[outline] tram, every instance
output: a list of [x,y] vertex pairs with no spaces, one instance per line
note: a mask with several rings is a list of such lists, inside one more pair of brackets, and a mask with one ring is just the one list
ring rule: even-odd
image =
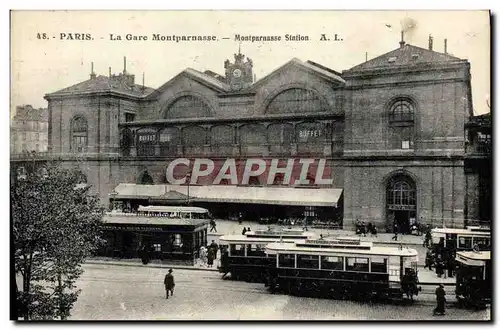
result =
[[269,244],[266,248],[266,252],[273,261],[269,269],[270,281],[268,285],[271,291],[279,290],[294,295],[301,295],[324,296],[332,298],[366,299],[377,298],[387,298],[392,299],[403,298],[404,294],[413,300],[413,295],[418,295],[418,274],[417,270],[418,252],[414,249],[400,247],[383,247],[375,246],[370,242],[364,242],[356,237],[340,237],[333,239],[310,239],[300,242],[278,242]]
[[480,250],[490,250],[491,242],[491,233],[489,227],[470,226],[465,229],[447,228],[434,228],[431,232],[433,246],[440,246],[445,249],[455,251],[471,251],[474,246],[478,246]]
[[244,280],[248,282],[253,282],[266,283],[267,271],[269,264],[269,259],[265,252],[265,247],[270,243],[280,240],[284,242],[294,242],[298,240],[305,240],[316,236],[315,233],[301,230],[281,228],[276,228],[268,227],[268,230],[261,230],[249,231],[242,235],[226,235],[219,237],[220,245],[224,246],[226,251],[222,254],[221,265],[218,272],[225,274],[230,273],[233,280]]
[[457,252],[456,259],[457,264],[456,275],[456,296],[459,303],[469,306],[473,306],[477,308],[485,308],[487,303],[491,303],[492,284],[491,271],[491,251],[480,251],[476,249],[476,251],[467,251]]

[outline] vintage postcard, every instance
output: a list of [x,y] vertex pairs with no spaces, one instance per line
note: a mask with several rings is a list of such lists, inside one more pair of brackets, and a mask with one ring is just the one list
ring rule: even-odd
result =
[[490,11],[167,11],[11,11],[10,201],[11,205],[11,320],[307,320],[360,321],[466,320],[491,321],[492,138],[490,108]]

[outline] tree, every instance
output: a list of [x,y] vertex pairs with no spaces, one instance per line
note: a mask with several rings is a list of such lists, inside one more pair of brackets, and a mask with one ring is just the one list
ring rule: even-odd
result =
[[11,183],[11,213],[13,229],[15,272],[21,275],[23,281],[22,290],[18,295],[24,320],[35,319],[66,319],[70,314],[71,308],[76,301],[80,292],[75,286],[75,282],[83,272],[81,265],[103,242],[100,229],[104,211],[97,197],[89,194],[89,187],[81,183],[83,174],[76,170],[68,170],[56,165],[50,165],[43,171],[33,171]]

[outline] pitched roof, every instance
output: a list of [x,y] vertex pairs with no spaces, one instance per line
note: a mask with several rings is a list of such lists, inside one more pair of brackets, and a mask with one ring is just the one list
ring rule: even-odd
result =
[[126,95],[139,97],[147,95],[154,91],[154,89],[149,87],[144,87],[141,85],[126,83],[122,75],[109,77],[107,76],[100,75],[96,77],[71,86],[52,93],[47,94],[47,96],[60,96],[76,94],[83,94],[95,92],[113,92]]
[[14,117],[14,121],[48,121],[48,109],[46,108],[42,108],[36,109],[34,108],[30,105],[25,105],[23,106],[17,106],[16,109],[16,113]]
[[183,71],[190,75],[194,76],[196,78],[201,80],[206,83],[224,91],[229,91],[230,89],[229,85],[225,83],[214,77],[204,73],[191,68],[188,68]]
[[364,70],[400,66],[407,66],[426,63],[440,63],[462,61],[464,60],[445,53],[441,53],[412,45],[406,43],[404,46],[396,49],[355,66],[348,70],[344,71],[345,72],[360,70]]
[[344,84],[345,80],[337,74],[337,72],[324,66],[323,66],[311,61],[304,62],[297,58],[294,58],[289,61],[280,67],[276,69],[269,74],[264,77],[253,84],[250,88],[254,88],[260,85],[274,75],[283,70],[287,67],[293,65],[300,67],[306,70],[322,77],[330,81]]

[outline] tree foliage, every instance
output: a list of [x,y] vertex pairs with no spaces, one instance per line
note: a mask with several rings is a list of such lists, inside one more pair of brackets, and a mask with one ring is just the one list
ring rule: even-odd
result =
[[64,169],[56,165],[49,165],[46,170],[29,173],[11,183],[11,214],[13,225],[15,272],[21,275],[23,280],[22,292],[18,296],[20,300],[24,319],[66,319],[70,314],[71,308],[76,301],[80,292],[75,286],[75,282],[83,272],[81,265],[103,242],[100,229],[104,211],[97,197],[89,194],[89,187],[82,183],[82,173],[77,170]]

